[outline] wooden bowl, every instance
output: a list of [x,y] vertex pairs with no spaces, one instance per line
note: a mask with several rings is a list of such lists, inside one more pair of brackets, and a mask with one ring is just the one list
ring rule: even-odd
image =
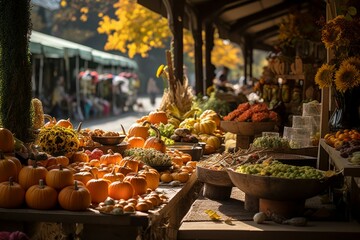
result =
[[93,141],[97,142],[103,145],[117,145],[119,144],[125,139],[126,135],[121,135],[117,136],[93,136],[91,137]]
[[289,201],[304,200],[311,197],[315,196],[325,190],[329,186],[331,178],[323,179],[290,179],[266,176],[262,176],[247,174],[239,173],[232,169],[229,168],[226,170],[233,184],[246,194],[263,199],[266,199],[280,201]]
[[229,187],[233,187],[234,185],[231,180],[226,170],[214,170],[207,168],[205,168],[200,166],[196,166],[196,172],[198,180],[202,182],[211,184],[215,186]]
[[192,160],[195,161],[199,161],[203,155],[203,147],[195,143],[195,144],[190,145],[188,144],[179,144],[171,145],[167,146],[167,148],[172,149],[176,149],[182,152],[190,154],[192,156]]

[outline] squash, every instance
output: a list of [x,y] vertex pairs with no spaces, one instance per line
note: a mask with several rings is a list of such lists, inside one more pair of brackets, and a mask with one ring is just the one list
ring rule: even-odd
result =
[[58,169],[53,169],[48,172],[46,176],[46,184],[51,187],[52,187],[57,190],[60,190],[67,186],[68,186],[72,185],[74,181],[74,177],[72,172],[69,169],[63,168],[62,164],[61,166],[60,164]]
[[157,110],[155,111],[151,111],[148,116],[148,121],[152,124],[156,124],[156,125],[161,123],[166,124],[168,123],[168,119],[167,115],[165,111]]
[[114,171],[116,170],[115,166],[110,173],[106,173],[103,177],[105,179],[109,181],[110,181],[110,183],[117,181],[123,181],[123,180],[125,176],[124,174]]
[[47,176],[48,171],[45,167],[34,165],[32,166],[26,166],[22,168],[20,172],[18,177],[19,183],[22,187],[26,190],[32,186],[34,185],[38,185],[40,179],[46,179],[46,174]]
[[[14,152],[15,148],[15,143],[13,135],[11,131],[5,128],[0,128],[0,151],[7,153]],[[6,181],[9,179],[7,178],[5,181]]]
[[86,184],[86,188],[89,190],[91,197],[91,202],[95,203],[99,203],[105,201],[105,200],[108,196],[108,187],[110,183],[108,180],[100,178],[90,179]]
[[72,122],[71,124],[69,117],[68,119],[62,119],[58,120],[55,124],[57,126],[61,126],[67,128],[73,128]]
[[218,137],[206,134],[200,134],[199,137],[201,140],[201,141],[206,143],[206,145],[210,145],[211,146],[215,149],[219,149],[221,145],[221,142],[219,138]]
[[122,199],[127,200],[133,197],[134,195],[134,189],[131,183],[126,181],[116,181],[112,183],[111,183],[108,188],[109,197],[118,200]]
[[128,141],[128,147],[127,145],[128,150],[130,148],[135,148],[140,147],[140,148],[144,146],[145,140],[141,137],[131,136],[133,137],[128,138],[127,143]]
[[27,204],[29,208],[43,210],[54,209],[57,204],[57,200],[58,196],[57,191],[53,188],[49,186],[46,186],[43,179],[40,179],[38,185],[34,185],[29,188],[26,192],[25,197],[26,204]]
[[87,209],[90,206],[91,202],[91,196],[89,191],[86,187],[79,185],[78,185],[77,181],[74,181],[74,185],[63,188],[60,192],[58,196],[58,201],[61,207],[66,210],[75,211],[83,211]]
[[195,123],[194,125],[194,129],[196,133],[201,134],[201,133],[206,134],[213,134],[217,127],[216,122],[210,119],[201,119],[200,122]]
[[134,136],[138,137],[142,137],[144,140],[148,138],[149,136],[149,126],[150,122],[146,121],[145,120],[142,124],[139,123],[135,123],[131,125],[128,131],[128,133],[127,137],[129,138]]
[[0,208],[19,208],[22,204],[24,200],[25,195],[25,191],[21,186],[20,184],[16,183],[12,177],[10,177],[8,181],[1,182],[0,185]]
[[128,181],[129,182],[130,182],[133,187],[134,191],[134,195],[141,195],[146,193],[147,191],[147,184],[146,179],[145,177],[138,174],[134,174],[134,175],[129,174],[124,178],[124,182]]
[[150,137],[147,139],[146,140],[144,144],[144,148],[153,148],[163,153],[167,152],[166,151],[166,147],[165,142],[161,139],[161,135],[160,132],[155,126],[151,125],[150,127],[156,132],[156,136]]
[[93,177],[92,173],[88,172],[79,172],[72,175],[74,176],[74,180],[77,181],[79,181],[82,182],[85,186],[87,182],[93,178]]
[[143,170],[139,171],[139,174],[146,177],[145,178],[147,183],[147,188],[151,188],[149,189],[154,190],[159,186],[160,179],[160,175],[156,169],[152,169],[148,167],[145,167]]
[[119,164],[122,159],[122,155],[119,153],[115,153],[110,149],[109,149],[107,154],[102,155],[100,158],[100,164],[107,164],[105,165],[114,164]]
[[10,159],[10,158],[6,156],[1,152],[0,153],[0,182],[8,181],[9,179],[9,177],[13,177],[14,181],[18,179],[18,167],[17,167],[15,162],[11,160]]
[[221,118],[218,113],[213,110],[209,109],[207,110],[206,110],[198,117],[201,119],[209,119],[215,121],[215,122],[218,128],[220,126]]
[[71,159],[74,162],[89,162],[89,155],[84,152],[86,151],[82,150],[80,151],[78,151],[72,154]]

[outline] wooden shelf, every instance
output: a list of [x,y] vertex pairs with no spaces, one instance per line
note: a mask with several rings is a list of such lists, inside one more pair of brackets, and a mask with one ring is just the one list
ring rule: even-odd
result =
[[324,139],[320,139],[320,146],[326,153],[325,155],[324,151],[322,154],[320,151],[319,161],[321,162],[318,164],[323,166],[327,165],[329,161],[335,166],[337,170],[342,171],[344,176],[359,177],[360,177],[360,166],[358,165],[353,165],[349,163],[347,159],[340,156],[340,152],[335,149],[327,144],[326,143]]

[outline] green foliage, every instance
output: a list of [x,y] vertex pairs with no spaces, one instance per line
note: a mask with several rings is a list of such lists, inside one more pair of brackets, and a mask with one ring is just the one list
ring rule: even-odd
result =
[[201,109],[202,112],[206,110],[213,110],[223,116],[227,115],[231,110],[229,105],[227,102],[216,98],[215,93],[216,92],[212,92],[209,98],[205,97],[204,97],[200,94],[197,95],[194,101],[193,106],[193,107],[197,107]]
[[16,1],[0,0],[0,14],[1,18],[0,25],[0,112],[1,125],[14,133],[16,137],[22,140],[28,140],[30,137],[30,132],[31,120],[30,115],[31,91],[31,71],[29,47],[29,37],[31,28],[30,15],[30,0],[22,1]]

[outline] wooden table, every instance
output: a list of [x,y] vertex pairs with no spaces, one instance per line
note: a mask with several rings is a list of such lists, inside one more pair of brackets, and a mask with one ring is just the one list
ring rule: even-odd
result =
[[321,139],[320,142],[318,162],[318,168],[323,170],[334,169],[340,171],[343,175],[345,179],[346,186],[348,187],[349,196],[348,197],[348,201],[351,207],[352,214],[357,218],[360,218],[360,165],[354,165],[349,163],[348,159],[344,158],[340,156],[340,151],[339,151],[332,147],[327,144],[324,139]]
[[[175,237],[166,237],[172,233],[172,229],[178,229],[181,220],[197,196],[196,189],[200,189],[200,183],[197,181],[196,174],[192,174],[188,182],[181,186],[173,187],[169,185],[162,185],[156,190],[166,194],[169,198],[169,202],[161,207],[149,213],[136,212],[136,214],[126,215],[108,215],[100,213],[96,210],[92,209],[82,212],[75,212],[63,210],[48,210],[48,211],[28,209],[6,209],[0,208],[0,231],[22,231],[30,235],[34,234],[34,227],[42,223],[61,223],[63,229],[66,233],[68,239],[72,239],[79,224],[82,224],[82,230],[81,239],[92,240],[104,239],[108,240],[115,239],[136,239],[139,235],[143,237],[154,235],[160,235],[158,239],[172,239]],[[170,228],[163,228],[167,223]]]
[[[243,207],[244,205],[243,199],[244,195],[239,189],[233,188],[231,199],[226,201],[215,201],[208,199],[199,197],[193,204],[190,210],[183,220],[178,232],[178,240],[199,239],[213,240],[234,239],[256,240],[261,239],[266,240],[270,239],[279,240],[286,240],[323,239],[329,240],[348,239],[358,239],[360,236],[360,225],[358,222],[332,221],[309,221],[306,226],[301,227],[288,225],[278,224],[272,221],[267,221],[263,224],[257,224],[252,220],[253,212],[246,212]],[[206,208],[216,211],[221,217],[221,221],[212,221],[205,212]],[[229,219],[232,221],[226,222],[225,219]],[[196,210],[196,216],[194,213]]]

